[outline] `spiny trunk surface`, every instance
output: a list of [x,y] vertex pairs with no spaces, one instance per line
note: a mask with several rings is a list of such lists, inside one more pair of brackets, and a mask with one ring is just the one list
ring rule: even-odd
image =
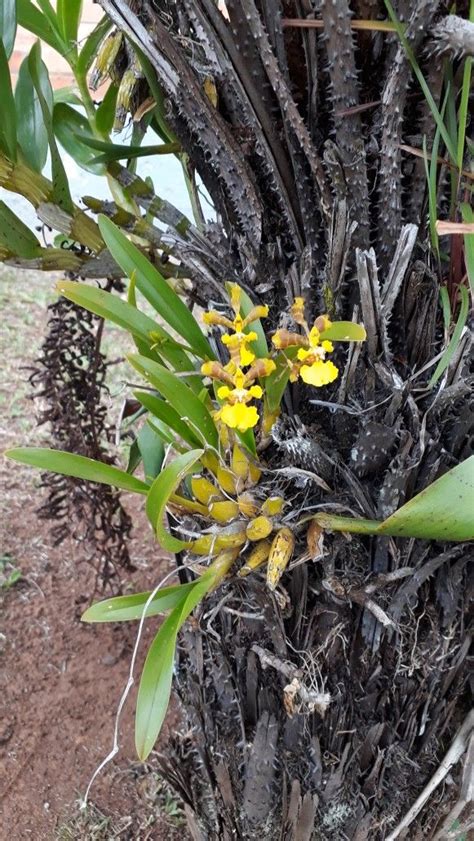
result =
[[[103,8],[150,61],[166,97],[169,121],[213,200],[218,221],[198,228],[182,226],[165,204],[161,211],[170,247],[193,280],[196,302],[224,301],[223,279],[237,281],[275,314],[287,311],[295,295],[305,295],[313,316],[328,310],[338,319],[363,319],[369,336],[363,348],[340,352],[341,378],[320,394],[291,386],[265,458],[268,469],[273,490],[281,487],[298,512],[319,507],[382,519],[442,473],[468,456],[473,430],[472,376],[467,366],[471,337],[466,331],[441,386],[427,388],[433,369],[424,368],[443,347],[443,325],[438,303],[440,283],[460,283],[459,261],[440,271],[429,250],[424,163],[401,146],[421,147],[424,133],[429,150],[436,126],[396,34],[352,29],[353,18],[387,19],[379,0],[227,0],[224,13],[212,0],[99,0]],[[259,577],[230,582],[207,602],[199,622],[183,634],[177,680],[187,723],[162,761],[165,773],[185,802],[190,830],[195,839],[368,839],[449,837],[442,828],[458,795],[462,762],[453,767],[454,785],[439,788],[406,831],[393,832],[438,767],[467,714],[468,596],[467,566],[473,548],[414,540],[326,535],[323,551],[286,573],[280,598],[270,595]],[[443,88],[443,62],[468,49],[439,0],[392,3],[437,101]],[[286,20],[304,18],[321,20],[324,29],[289,26]],[[468,5],[459,3],[456,12],[466,18]]]

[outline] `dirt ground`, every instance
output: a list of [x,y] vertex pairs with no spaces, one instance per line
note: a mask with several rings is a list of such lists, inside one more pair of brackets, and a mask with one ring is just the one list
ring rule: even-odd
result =
[[[0,471],[0,699],[0,808],[4,837],[13,840],[103,841],[116,838],[137,840],[185,838],[182,812],[154,768],[153,760],[145,767],[135,759],[133,743],[133,690],[120,727],[120,752],[94,784],[88,809],[80,811],[79,804],[92,773],[112,747],[114,719],[118,701],[126,680],[137,625],[91,626],[80,623],[80,615],[90,602],[96,574],[84,561],[84,549],[70,541],[53,548],[48,523],[37,519],[34,511],[40,499],[37,472],[1,459]],[[53,299],[53,279],[36,273],[17,273],[0,265],[0,303],[2,310],[0,393],[0,446],[2,453],[8,446],[47,443],[47,431],[35,427],[32,404],[28,397],[27,370],[37,355],[45,327],[47,302]],[[139,517],[131,552],[137,570],[126,577],[129,590],[147,590],[170,566],[170,560],[158,557],[146,522]],[[143,650],[157,627],[153,619],[145,630]],[[135,515],[137,501],[127,498],[125,502]],[[168,728],[177,720],[175,712],[168,717]]]

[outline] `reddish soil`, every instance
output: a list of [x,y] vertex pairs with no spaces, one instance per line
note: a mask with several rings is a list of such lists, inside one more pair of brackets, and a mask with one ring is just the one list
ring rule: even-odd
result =
[[[80,622],[80,615],[93,599],[96,571],[84,561],[87,549],[71,540],[53,547],[47,522],[39,520],[34,512],[41,500],[38,472],[0,459],[0,731],[0,788],[1,838],[10,841],[109,841],[116,838],[138,841],[169,839],[186,836],[180,810],[160,779],[152,761],[145,766],[137,761],[133,743],[134,690],[127,704],[121,725],[120,752],[96,781],[90,795],[91,807],[85,812],[79,810],[79,801],[93,772],[112,747],[114,722],[118,700],[126,683],[137,624],[89,626]],[[46,305],[52,284],[51,278],[26,272],[14,275],[0,266],[1,294],[4,317],[0,351],[3,363],[0,373],[0,453],[13,444],[47,444],[46,434],[35,426],[27,391],[25,367],[35,359],[45,329]],[[142,500],[128,496],[124,501],[136,523],[131,553],[136,572],[124,575],[124,588],[129,591],[149,589],[171,568],[171,561],[159,555],[142,512]],[[156,620],[149,620],[142,639],[141,662],[156,627]],[[21,571],[21,579],[7,588],[4,582],[13,568]],[[176,722],[176,713],[170,714],[167,727]],[[162,742],[169,732],[165,726]]]
[[[16,560],[16,565],[25,571],[25,578],[3,595],[1,612],[2,644],[2,665],[0,677],[0,751],[1,807],[4,827],[10,841],[31,838],[37,841],[56,838],[113,838],[116,834],[94,835],[90,824],[87,831],[81,819],[70,837],[64,827],[78,812],[78,798],[83,794],[93,771],[112,746],[114,718],[118,700],[127,679],[136,626],[87,626],[78,618],[89,602],[95,574],[86,564],[78,563],[78,548],[68,543],[59,548],[51,547],[46,524],[37,524],[31,502],[17,486],[18,476],[12,471],[12,482],[7,491],[17,491],[2,545]],[[152,793],[157,781],[151,770],[150,790],[145,798],[146,776],[136,761],[133,744],[133,701],[133,692],[124,714],[121,729],[121,752],[98,779],[91,792],[91,802],[118,827],[129,825],[119,838],[170,838],[172,825],[159,819],[159,803]],[[132,589],[142,589],[152,583],[152,573],[141,569],[129,578]],[[155,625],[151,622],[145,630],[143,649],[151,638]],[[151,819],[158,819],[159,825],[144,826]]]

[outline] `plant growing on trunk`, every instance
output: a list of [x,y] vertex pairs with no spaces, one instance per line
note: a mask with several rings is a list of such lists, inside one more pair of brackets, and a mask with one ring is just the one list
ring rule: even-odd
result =
[[[441,837],[463,823],[464,803],[429,799],[450,768],[457,776],[473,726],[467,711],[466,571],[474,529],[466,497],[472,486],[468,289],[473,273],[469,199],[472,179],[467,138],[473,24],[465,3],[448,12],[434,0],[397,4],[340,0],[318,3],[228,2],[221,9],[211,0],[174,3],[100,0],[114,26],[136,49],[152,93],[142,104],[171,129],[167,139],[179,143],[190,182],[196,216],[194,224],[154,195],[152,188],[92,141],[109,159],[100,161],[133,208],[88,201],[92,211],[106,211],[146,248],[173,256],[174,288],[108,220],[80,224],[96,271],[102,257],[129,278],[128,302],[89,286],[60,284],[67,297],[129,329],[138,347],[130,362],[149,382],[134,396],[149,415],[137,441],[146,479],[69,454],[16,451],[15,458],[147,495],[147,510],[162,545],[179,554],[181,584],[90,607],[89,620],[130,619],[170,610],[148,655],[138,703],[137,742],[143,756],[152,746],[167,703],[177,640],[176,685],[189,726],[168,745],[162,768],[187,805],[188,822],[195,838],[396,839],[406,830]],[[193,174],[202,176],[218,220],[206,226]],[[182,301],[186,297],[209,313],[207,337]],[[140,295],[157,309],[159,323],[139,310]],[[161,460],[167,445],[178,455],[164,467]],[[362,322],[365,332],[350,336],[347,325]],[[435,223],[438,215],[448,216],[449,232]],[[167,506],[172,515],[169,532],[162,520]],[[166,232],[152,226],[153,217],[166,224]],[[196,619],[179,630],[193,609]],[[105,44],[108,57],[118,41]]]

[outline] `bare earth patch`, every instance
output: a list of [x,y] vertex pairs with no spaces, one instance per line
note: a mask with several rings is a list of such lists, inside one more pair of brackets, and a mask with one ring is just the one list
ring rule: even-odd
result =
[[[38,473],[2,459],[0,465],[2,492],[0,500],[0,714],[0,802],[5,836],[11,841],[58,839],[64,841],[104,841],[110,839],[168,839],[185,835],[180,810],[151,764],[146,767],[136,762],[133,741],[134,693],[126,708],[121,727],[121,752],[96,782],[91,793],[91,804],[85,812],[79,810],[79,801],[94,770],[112,747],[114,718],[119,697],[127,679],[136,626],[88,626],[80,623],[80,615],[91,600],[95,582],[95,571],[85,562],[86,548],[70,540],[54,548],[47,523],[36,518],[35,511],[40,499]],[[28,370],[38,353],[46,323],[46,303],[53,298],[51,277],[33,273],[18,273],[0,266],[0,302],[2,309],[2,369],[0,375],[0,444],[2,452],[12,445],[47,443],[46,431],[35,428],[27,386]],[[147,589],[169,568],[170,560],[157,557],[146,522],[139,519],[131,554],[137,570],[126,578],[130,591]],[[152,621],[145,629],[142,656],[157,626]],[[16,569],[22,576],[10,586],[4,586]],[[125,499],[126,505],[135,515],[134,500]],[[170,715],[168,728],[177,717]]]

